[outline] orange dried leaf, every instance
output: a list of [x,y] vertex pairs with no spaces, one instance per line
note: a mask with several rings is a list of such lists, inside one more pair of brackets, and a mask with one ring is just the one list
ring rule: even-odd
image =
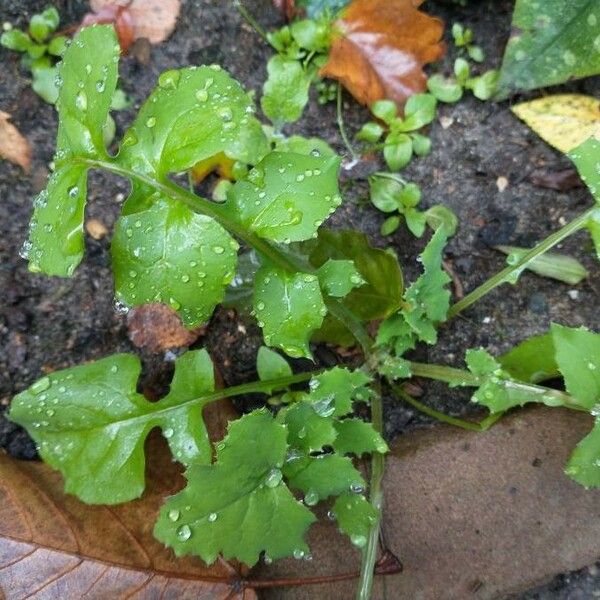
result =
[[0,111],[0,157],[1,157],[21,166],[28,173],[30,169],[32,151],[31,146],[27,140],[9,120],[11,118],[10,114]]
[[197,600],[256,600],[255,593],[249,588],[244,589],[242,573],[223,560],[208,568],[198,559],[176,557],[152,537],[152,526],[164,497],[183,485],[183,479],[171,461],[168,452],[162,451],[149,462],[147,491],[141,500],[109,507],[85,505],[72,496],[64,495],[61,476],[42,463],[17,461],[0,454],[0,597],[9,599],[30,597],[59,598],[109,598],[113,599],[174,598],[193,598]]
[[91,0],[90,5],[93,11],[97,13],[111,6],[124,7],[131,21],[133,32],[133,40],[140,38],[147,38],[151,43],[156,44],[160,43],[167,39],[174,29],[180,10],[180,0],[132,0],[128,2],[121,0]]
[[354,0],[344,11],[334,25],[339,32],[333,41],[327,63],[321,68],[320,75],[338,80],[360,103],[369,106],[379,99],[389,99],[395,101],[401,109],[411,95],[426,90],[426,77],[422,69],[425,64],[441,59],[446,49],[442,41],[443,22],[416,9],[424,0]]

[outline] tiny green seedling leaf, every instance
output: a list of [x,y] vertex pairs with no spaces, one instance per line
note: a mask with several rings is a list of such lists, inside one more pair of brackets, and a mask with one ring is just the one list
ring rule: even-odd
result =
[[144,489],[144,441],[150,430],[160,426],[176,459],[185,464],[210,461],[211,453],[208,437],[202,418],[202,395],[215,389],[212,363],[206,351],[193,351],[178,359],[170,393],[159,402],[151,403],[135,391],[141,367],[139,361],[134,355],[118,354],[89,364],[51,373],[14,398],[10,413],[11,420],[25,427],[38,445],[42,458],[65,476],[65,489],[85,502],[111,504],[123,502],[139,497]]
[[335,422],[335,428],[337,435],[332,445],[334,450],[340,454],[353,454],[360,456],[366,453],[372,453],[376,452],[383,453],[387,452],[389,448],[379,433],[375,430],[371,424],[357,418],[350,418],[345,420]]
[[317,276],[303,273],[291,273],[279,268],[266,265],[256,273],[253,306],[259,325],[263,330],[264,339],[267,345],[279,348],[291,357],[312,357],[308,344],[312,333],[320,327],[327,312],[320,289]]
[[230,424],[227,436],[217,446],[216,462],[212,465],[192,465],[186,473],[187,485],[185,489],[167,500],[161,511],[154,532],[158,539],[173,549],[176,555],[195,554],[211,565],[220,553],[227,559],[237,559],[250,566],[255,565],[263,551],[271,560],[293,555],[301,558],[309,549],[303,537],[308,527],[315,519],[314,515],[294,497],[282,481],[282,469],[286,460],[287,434],[284,426],[276,422],[268,412],[260,410],[248,414]]
[[453,78],[446,78],[439,74],[435,74],[428,78],[427,85],[429,92],[439,101],[446,103],[453,103],[457,102],[462,98],[463,92],[462,86]]
[[263,380],[276,379],[293,375],[292,374],[292,370],[288,362],[280,355],[276,352],[262,345],[259,349],[257,357],[257,371],[260,379]]

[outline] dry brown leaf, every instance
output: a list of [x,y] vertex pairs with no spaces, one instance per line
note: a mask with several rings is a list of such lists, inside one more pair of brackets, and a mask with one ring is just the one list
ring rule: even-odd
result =
[[446,50],[442,42],[443,26],[441,21],[416,9],[424,0],[354,0],[344,11],[334,25],[339,32],[332,45],[327,63],[321,68],[320,75],[338,80],[360,103],[368,106],[380,99],[394,100],[401,110],[409,96],[426,89],[426,77],[422,69],[425,64],[440,59]]
[[124,599],[140,600],[149,598],[209,600],[257,600],[254,591],[244,587],[242,575],[231,565],[222,560],[207,568],[199,559],[177,558],[152,536],[153,525],[164,496],[183,486],[183,479],[164,448],[164,442],[155,437],[150,440],[152,459],[148,461],[148,487],[143,499],[115,506],[88,506],[63,493],[63,483],[59,474],[42,463],[19,461],[0,455],[0,598],[10,600],[31,597],[59,600],[75,598]]
[[180,10],[180,0],[132,0],[128,2],[121,0],[91,0],[90,5],[93,11],[97,13],[110,6],[124,6],[131,19],[133,30],[133,39],[146,38],[153,44],[158,44],[167,39],[174,29]]
[[172,348],[177,348],[191,346],[205,329],[201,327],[191,330],[185,328],[178,314],[173,309],[166,305],[157,303],[151,303],[134,308],[128,313],[127,324],[129,338],[136,347],[141,348],[153,353],[159,353]]
[[32,151],[31,146],[27,140],[12,123],[9,122],[11,115],[0,110],[0,157],[20,166],[28,173],[30,170]]

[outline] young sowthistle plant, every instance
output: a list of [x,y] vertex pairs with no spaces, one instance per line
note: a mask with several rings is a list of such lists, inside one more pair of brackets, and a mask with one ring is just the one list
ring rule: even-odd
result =
[[[497,360],[481,349],[467,352],[468,370],[411,362],[403,355],[419,342],[435,343],[437,326],[526,268],[527,264],[576,231],[588,227],[600,249],[600,206],[592,207],[452,306],[442,263],[443,247],[457,224],[447,212],[436,210],[427,219],[435,231],[420,257],[424,273],[405,290],[400,268],[394,253],[371,248],[362,233],[326,230],[322,224],[341,202],[337,187],[338,158],[319,140],[266,138],[246,91],[217,66],[166,71],[124,137],[116,157],[107,153],[102,132],[116,84],[119,47],[112,27],[96,26],[82,30],[66,51],[58,72],[58,137],[54,171],[45,190],[36,198],[29,237],[24,249],[31,271],[70,277],[84,256],[83,224],[88,170],[99,169],[127,178],[132,184],[111,244],[117,300],[127,306],[163,301],[175,309],[189,328],[209,318],[236,274],[240,242],[260,262],[253,275],[253,309],[266,344],[294,357],[310,357],[310,338],[360,344],[366,361],[358,371],[342,368],[293,374],[285,358],[263,346],[258,357],[259,381],[215,391],[212,361],[205,350],[192,350],[177,359],[169,394],[151,404],[135,390],[141,363],[132,354],[116,354],[92,363],[51,373],[14,398],[9,417],[24,426],[37,443],[41,457],[65,476],[65,489],[85,502],[110,504],[132,500],[144,493],[144,442],[151,428],[160,428],[175,459],[186,467],[186,488],[165,501],[154,534],[178,555],[194,554],[211,564],[219,554],[253,565],[262,557],[266,562],[287,556],[308,557],[305,531],[316,518],[309,507],[332,497],[332,516],[363,554],[358,598],[369,598],[377,549],[382,494],[383,456],[381,386],[436,417],[470,429],[484,429],[498,417],[494,416],[479,424],[461,421],[425,408],[396,385],[396,380],[416,375],[477,388],[473,399],[497,414],[530,401],[600,414],[600,336],[585,330],[554,326],[548,335],[533,338]],[[173,183],[169,176],[221,155],[247,167],[219,203],[206,200]],[[271,409],[255,410],[230,423],[227,435],[212,448],[202,416],[203,407],[217,399],[248,393],[279,394]],[[567,471],[583,485],[600,486],[599,423],[573,454]],[[599,197],[598,142],[590,139],[572,155],[591,191]],[[369,502],[364,495],[367,485],[351,457],[372,454]],[[354,403],[371,403],[372,424],[352,416]],[[542,380],[563,375],[567,392],[542,387]],[[375,341],[367,334],[365,323],[382,321]]]

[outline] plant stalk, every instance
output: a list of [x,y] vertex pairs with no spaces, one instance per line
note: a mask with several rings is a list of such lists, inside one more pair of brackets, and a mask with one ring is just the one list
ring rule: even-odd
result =
[[352,158],[353,162],[357,163],[360,159],[360,155],[355,150],[350,142],[346,132],[343,116],[342,105],[342,86],[338,82],[337,91],[337,96],[336,111],[338,128],[344,144]]
[[596,212],[600,212],[599,206],[594,206],[589,209],[546,238],[540,243],[524,255],[514,264],[508,266],[486,281],[452,306],[448,313],[448,319],[453,318],[494,289],[514,277],[519,275],[532,260],[549,250],[571,235],[584,228]]

